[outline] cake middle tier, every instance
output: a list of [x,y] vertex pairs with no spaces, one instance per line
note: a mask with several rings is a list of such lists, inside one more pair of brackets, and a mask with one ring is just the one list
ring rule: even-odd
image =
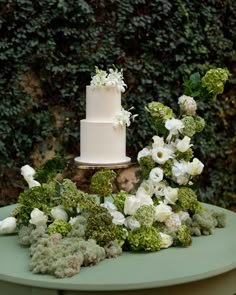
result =
[[80,121],[80,127],[81,125],[80,134],[80,161],[82,162],[94,164],[105,164],[122,163],[127,162],[126,151],[126,129],[123,125],[116,128],[113,126],[113,122],[96,122],[85,119]]

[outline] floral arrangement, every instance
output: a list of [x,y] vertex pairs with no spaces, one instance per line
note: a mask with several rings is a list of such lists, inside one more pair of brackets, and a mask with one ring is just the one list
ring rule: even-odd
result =
[[123,71],[121,70],[119,71],[115,66],[114,69],[110,68],[107,73],[106,71],[99,69],[96,65],[95,69],[95,73],[96,73],[92,78],[90,85],[95,88],[95,87],[106,86],[117,87],[121,92],[125,92],[125,88],[128,86],[124,83],[123,76]]
[[[178,99],[179,109],[178,115],[172,109],[159,102],[152,102],[147,105],[146,110],[151,116],[158,133],[154,135],[150,144],[138,153],[138,160],[140,167],[140,182],[133,195],[123,191],[113,194],[112,189],[112,184],[116,177],[116,173],[111,170],[99,170],[91,178],[91,194],[86,193],[77,188],[71,180],[65,179],[60,182],[53,180],[40,184],[37,180],[37,172],[27,164],[21,168],[21,172],[30,187],[20,194],[17,206],[11,216],[0,222],[0,233],[7,233],[18,232],[20,244],[30,247],[30,268],[33,273],[45,273],[53,275],[59,278],[70,277],[80,272],[81,266],[93,265],[107,258],[117,257],[124,251],[156,251],[173,246],[184,247],[190,246],[192,242],[192,236],[210,235],[216,227],[224,227],[226,223],[224,214],[206,209],[198,200],[193,188],[193,183],[202,172],[204,164],[194,156],[192,137],[203,130],[205,125],[204,119],[197,115],[197,103],[192,96],[183,95]],[[201,91],[207,91],[213,98],[222,91],[221,82],[225,83],[227,70],[216,69],[208,72],[200,81]],[[193,87],[190,80],[188,86]],[[215,84],[218,90],[213,90]]]

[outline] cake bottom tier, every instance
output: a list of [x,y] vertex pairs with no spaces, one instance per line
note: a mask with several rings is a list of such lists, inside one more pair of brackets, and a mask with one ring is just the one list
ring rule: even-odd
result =
[[125,163],[130,161],[130,158],[126,158],[126,128],[121,126],[114,128],[113,122],[98,122],[90,121],[85,119],[80,121],[80,154],[79,161],[83,163],[94,164],[112,164]]

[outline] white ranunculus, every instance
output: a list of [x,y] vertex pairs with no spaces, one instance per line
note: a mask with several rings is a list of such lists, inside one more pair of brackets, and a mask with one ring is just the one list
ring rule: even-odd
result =
[[163,147],[164,145],[164,141],[163,137],[160,137],[156,135],[152,137],[153,141],[152,147],[154,148],[155,147]]
[[0,234],[10,234],[16,232],[16,222],[17,222],[16,218],[12,217],[8,217],[4,219],[5,220],[0,221]]
[[178,198],[178,188],[166,187],[165,187],[163,192],[164,196],[164,201],[166,204],[170,204],[174,205]]
[[140,206],[140,200],[134,195],[128,195],[126,199],[125,198],[124,209],[124,214],[127,215],[134,215],[137,210]]
[[172,173],[173,177],[172,177],[174,181],[181,185],[186,185],[188,183],[190,175],[189,174],[187,168],[188,170],[188,163],[184,161],[178,162],[179,161],[175,161],[172,167]]
[[30,223],[35,225],[37,226],[46,225],[47,221],[48,221],[48,217],[46,216],[44,212],[43,212],[37,208],[36,208],[32,210],[31,215],[30,213],[31,219],[29,221]]
[[137,156],[137,160],[140,161],[140,158],[145,157],[151,155],[151,149],[147,147],[144,148],[140,151],[139,152]]
[[155,168],[153,168],[150,173],[149,175],[149,179],[152,181],[153,181],[154,184],[161,182],[163,179],[163,170],[161,168],[157,167]]
[[110,212],[117,211],[117,207],[111,202],[110,201],[106,201],[100,205],[101,207],[105,208]]
[[193,97],[188,96],[184,95],[183,94],[180,98],[179,96],[178,102],[180,106],[181,111],[185,113],[187,115],[195,115],[197,108],[197,104]]
[[187,136],[186,136],[181,140],[177,140],[177,142],[176,147],[178,151],[179,149],[179,151],[184,153],[185,152],[193,145],[191,143],[190,145],[191,138]]
[[21,167],[21,173],[23,176],[26,182],[28,183],[30,189],[31,188],[36,186],[40,186],[40,183],[33,179],[33,175],[34,176],[36,172],[35,171],[32,167],[28,165],[25,165]]
[[113,224],[119,225],[123,225],[125,221],[125,217],[124,216],[121,212],[117,211],[110,211],[110,215],[111,214],[113,218],[112,220]]
[[172,209],[171,207],[167,205],[162,202],[159,205],[155,206],[155,219],[160,222],[165,222],[165,221],[172,213]]
[[126,217],[124,224],[127,228],[133,230],[140,227],[140,224],[138,220],[136,220],[133,216],[130,216]]
[[64,208],[63,207],[59,205],[60,206],[53,207],[51,210],[51,214],[54,219],[61,219],[67,221],[68,219],[68,215]]
[[193,176],[198,175],[200,175],[201,174],[203,170],[204,164],[196,158],[194,158],[192,162],[188,163],[187,170],[188,173]]
[[161,240],[161,248],[169,248],[173,243],[173,239],[170,235],[160,232]]
[[152,149],[152,158],[156,163],[160,164],[164,164],[168,159],[172,158],[171,151],[172,150],[162,147],[156,147]]

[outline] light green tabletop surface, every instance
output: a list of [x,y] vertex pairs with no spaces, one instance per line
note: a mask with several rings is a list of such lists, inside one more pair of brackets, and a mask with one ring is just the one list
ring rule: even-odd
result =
[[[18,239],[16,235],[4,235],[0,236],[0,281],[10,282],[24,285],[62,290],[107,291],[145,289],[176,285],[208,278],[227,272],[236,268],[236,214],[232,212],[210,205],[204,205],[207,207],[219,211],[224,211],[227,216],[227,226],[223,229],[215,229],[214,234],[210,236],[194,237],[192,246],[185,248],[171,248],[152,253],[123,253],[120,257],[113,259],[107,259],[92,267],[83,267],[80,273],[71,278],[60,279],[47,275],[40,275],[32,274],[29,270],[29,249],[18,245]],[[8,206],[0,209],[0,220],[8,216],[15,206]]]

